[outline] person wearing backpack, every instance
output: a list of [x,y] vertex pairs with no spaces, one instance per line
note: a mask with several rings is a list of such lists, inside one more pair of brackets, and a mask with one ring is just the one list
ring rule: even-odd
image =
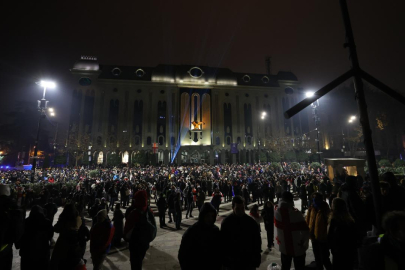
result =
[[45,217],[44,213],[44,209],[39,206],[33,206],[29,216],[25,221],[25,231],[19,242],[21,261],[21,269],[48,269],[50,261],[50,242],[54,234],[54,230],[50,220]]
[[152,210],[148,207],[147,202],[147,194],[145,190],[140,190],[135,193],[134,198],[134,208],[128,216],[125,225],[124,232],[125,238],[129,243],[131,270],[142,270],[142,263],[145,256],[146,252],[149,248],[150,241],[153,241],[156,236],[156,223],[153,214]]

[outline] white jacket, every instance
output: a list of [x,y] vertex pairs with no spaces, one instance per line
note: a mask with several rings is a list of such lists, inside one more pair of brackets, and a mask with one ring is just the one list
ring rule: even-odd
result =
[[301,212],[294,208],[294,204],[280,200],[279,205],[275,208],[274,221],[276,229],[276,245],[278,245],[279,251],[284,254],[295,257],[295,256],[299,256],[304,254],[308,248],[309,240],[309,229],[307,224]]

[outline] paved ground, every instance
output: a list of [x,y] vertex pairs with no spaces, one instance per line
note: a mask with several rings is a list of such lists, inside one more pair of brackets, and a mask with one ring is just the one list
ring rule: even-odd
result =
[[[198,211],[196,207],[193,212],[194,218],[185,219],[185,210],[183,213],[182,230],[175,230],[175,225],[166,221],[167,227],[162,230],[159,226],[159,220],[156,216],[156,221],[158,226],[156,239],[152,242],[144,260],[143,269],[165,270],[166,269],[181,269],[177,259],[178,251],[182,236],[186,229],[197,221]],[[129,255],[129,251],[124,241],[121,246],[117,248],[112,248],[104,263],[104,269],[121,270],[125,270],[130,269]],[[280,253],[276,248],[270,252],[266,251],[267,241],[263,222],[262,225],[262,251],[262,263],[259,269],[265,270],[269,264],[274,262],[281,265],[280,257]],[[224,218],[231,213],[231,203],[221,204],[220,211],[216,224],[219,227]],[[13,269],[20,269],[20,258],[18,254],[18,250],[14,250],[14,254]],[[87,260],[87,269],[93,270],[91,261],[88,242],[85,257]],[[307,252],[306,263],[308,264],[314,260],[311,244]],[[58,219],[59,215],[62,211],[62,208],[59,208],[54,220],[54,224]],[[91,224],[91,220],[86,217],[86,225],[90,228]],[[297,208],[300,209],[300,199],[295,202]],[[55,242],[59,234],[55,233],[54,237]],[[151,206],[155,208],[154,201]],[[112,212],[110,211],[110,218],[112,218]]]

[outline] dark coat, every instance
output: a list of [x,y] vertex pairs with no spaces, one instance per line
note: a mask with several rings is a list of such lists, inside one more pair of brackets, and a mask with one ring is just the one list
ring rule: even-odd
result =
[[[220,235],[219,228],[215,225],[209,226],[199,221],[187,229],[182,238],[178,256],[179,261],[182,270],[195,269],[195,270],[212,269],[221,269]],[[196,260],[195,254],[202,260]]]
[[41,215],[31,216],[30,217],[26,219],[24,224],[25,230],[23,235],[20,241],[20,256],[23,257],[29,258],[33,260],[45,259],[50,260],[50,242],[54,234],[54,230],[50,220],[46,219],[45,216]]
[[[364,252],[362,261],[364,261],[365,265],[364,269],[369,270],[378,270],[401,269],[405,269],[405,249],[402,244],[402,248],[398,247],[401,245],[395,244],[389,237],[385,236],[380,240],[380,243],[375,243],[366,248],[366,252]],[[391,267],[387,268],[385,266],[391,265]]]
[[246,214],[241,217],[238,217],[233,213],[224,219],[221,225],[221,243],[223,243],[223,251],[222,255],[224,259],[224,265],[228,267],[232,267],[235,269],[244,269],[248,268],[259,267],[261,262],[261,242],[260,229],[256,221],[247,215]]
[[266,203],[263,208],[261,212],[261,217],[262,215],[265,226],[266,231],[268,231],[270,230],[274,231],[274,206],[272,207],[267,207],[267,203]]

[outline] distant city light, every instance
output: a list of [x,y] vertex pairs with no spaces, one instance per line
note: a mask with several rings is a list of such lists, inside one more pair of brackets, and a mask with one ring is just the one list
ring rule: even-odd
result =
[[262,112],[262,116],[266,116],[267,113],[266,112]]
[[350,120],[355,120],[356,118],[356,116],[352,116],[351,115]]
[[53,117],[56,115],[54,114],[56,113],[52,112],[49,114]]
[[52,113],[53,111],[54,113],[54,109],[53,108],[49,108],[48,111]]

